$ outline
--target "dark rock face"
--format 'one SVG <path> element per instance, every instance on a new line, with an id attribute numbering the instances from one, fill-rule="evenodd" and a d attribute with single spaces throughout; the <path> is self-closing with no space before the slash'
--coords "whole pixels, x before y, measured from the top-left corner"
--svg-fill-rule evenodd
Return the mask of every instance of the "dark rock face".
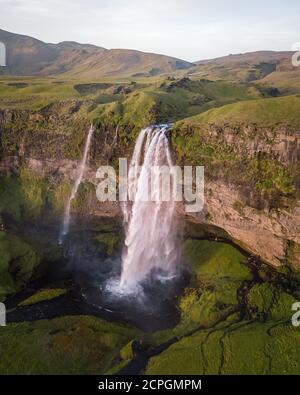
<path id="1" fill-rule="evenodd" d="M 125 86 L 121 85 L 119 86 L 118 86 L 113 89 L 113 93 L 114 95 L 119 94 L 128 94 L 132 92 L 132 90 L 129 86 Z"/>
<path id="2" fill-rule="evenodd" d="M 254 125 L 242 125 L 233 129 L 230 125 L 219 126 L 211 125 L 208 134 L 208 139 L 214 140 L 218 140 L 221 145 L 223 143 L 231 146 L 237 155 L 250 157 L 266 155 L 266 156 L 275 158 L 284 165 L 290 165 L 300 162 L 300 130 L 292 130 L 287 127 L 279 127 L 272 129 L 258 127 Z"/>
<path id="3" fill-rule="evenodd" d="M 170 83 L 169 87 L 168 85 L 168 90 L 169 92 L 173 90 L 171 89 L 178 88 L 184 88 L 184 89 L 188 88 L 191 82 L 191 81 L 188 77 L 184 77 L 182 78 L 174 81 Z"/>
<path id="4" fill-rule="evenodd" d="M 203 128 L 196 126 L 187 131 L 185 145 L 190 138 L 196 141 L 193 145 L 194 153 L 188 158 L 184 157 L 183 162 L 190 160 L 199 153 L 196 164 L 203 164 L 205 168 L 205 207 L 203 212 L 191 216 L 193 220 L 204 225 L 213 225 L 226 231 L 230 237 L 242 246 L 260 257 L 265 261 L 277 266 L 286 264 L 298 268 L 300 264 L 300 207 L 299 194 L 300 131 L 288 127 L 280 126 L 272 128 L 260 127 L 254 124 L 250 125 L 238 125 L 233 127 L 228 124 L 220 125 L 211 124 Z M 180 154 L 181 146 L 175 137 L 186 131 L 180 129 L 174 137 L 174 149 Z M 218 162 L 226 164 L 218 167 Z M 269 192 L 265 191 L 271 185 Z"/>

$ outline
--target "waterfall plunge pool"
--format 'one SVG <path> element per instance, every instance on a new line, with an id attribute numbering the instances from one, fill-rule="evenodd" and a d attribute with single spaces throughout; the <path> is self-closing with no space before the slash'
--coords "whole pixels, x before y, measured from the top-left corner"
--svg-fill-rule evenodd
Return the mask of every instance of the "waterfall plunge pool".
<path id="1" fill-rule="evenodd" d="M 124 239 L 121 226 L 112 219 L 102 220 L 97 229 L 88 226 L 74 224 L 63 245 L 57 246 L 57 226 L 46 228 L 42 226 L 25 228 L 19 236 L 36 247 L 47 252 L 49 259 L 51 251 L 60 249 L 60 258 L 52 257 L 52 262 L 47 262 L 48 269 L 36 280 L 26 285 L 24 289 L 5 301 L 8 313 L 7 322 L 20 322 L 76 315 L 89 315 L 98 317 L 107 321 L 124 323 L 146 332 L 155 332 L 170 328 L 182 328 L 186 330 L 214 320 L 226 319 L 229 314 L 238 314 L 242 317 L 247 318 L 261 314 L 255 306 L 256 292 L 273 293 L 276 300 L 282 298 L 288 299 L 297 294 L 300 283 L 269 266 L 262 263 L 229 242 L 221 239 L 215 242 L 215 236 L 204 235 L 199 225 L 197 231 L 186 229 L 183 239 L 183 257 L 181 261 L 181 270 L 172 278 L 160 280 L 159 276 L 151 277 L 141 284 L 137 292 L 121 294 L 110 287 L 120 279 L 122 246 Z M 57 289 L 65 291 L 54 297 L 41 297 L 42 292 Z M 24 303 L 33 298 L 35 303 Z M 290 303 L 286 306 L 290 311 Z"/>

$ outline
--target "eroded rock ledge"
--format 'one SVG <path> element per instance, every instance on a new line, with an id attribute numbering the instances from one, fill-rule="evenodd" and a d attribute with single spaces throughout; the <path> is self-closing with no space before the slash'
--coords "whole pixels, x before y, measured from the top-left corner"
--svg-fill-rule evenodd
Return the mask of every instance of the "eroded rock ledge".
<path id="1" fill-rule="evenodd" d="M 218 182 L 207 181 L 205 187 L 205 206 L 203 212 L 194 214 L 189 214 L 187 218 L 208 228 L 212 225 L 225 231 L 229 237 L 242 247 L 252 253 L 258 256 L 263 260 L 275 266 L 286 265 L 292 266 L 295 268 L 300 268 L 300 206 L 299 202 L 291 209 L 267 209 L 269 208 L 258 209 L 250 206 L 244 203 L 244 195 L 233 185 L 229 185 L 222 182 Z M 184 214 L 181 208 L 181 213 Z"/>

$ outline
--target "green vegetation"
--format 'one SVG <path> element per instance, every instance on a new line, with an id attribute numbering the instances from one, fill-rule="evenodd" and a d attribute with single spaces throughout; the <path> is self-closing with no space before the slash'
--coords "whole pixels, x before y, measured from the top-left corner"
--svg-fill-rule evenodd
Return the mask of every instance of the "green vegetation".
<path id="1" fill-rule="evenodd" d="M 181 80 L 166 80 L 161 83 L 155 83 L 146 85 L 136 84 L 130 84 L 128 87 L 130 93 L 119 95 L 103 95 L 101 101 L 93 97 L 94 105 L 89 113 L 89 117 L 94 119 L 97 125 L 104 127 L 105 129 L 110 128 L 114 129 L 118 125 L 120 138 L 119 146 L 133 144 L 133 141 L 141 128 L 151 124 L 166 122 L 172 122 L 196 114 L 203 112 L 210 108 L 219 106 L 241 100 L 247 100 L 260 96 L 259 91 L 246 85 L 230 84 L 222 82 L 205 81 L 194 81 L 186 78 Z M 109 88 L 104 92 L 110 92 L 113 88 Z"/>
<path id="2" fill-rule="evenodd" d="M 263 83 L 266 86 L 271 86 L 275 87 L 284 93 L 288 94 L 299 93 L 300 91 L 300 76 L 299 69 L 291 66 L 289 63 L 287 69 L 278 70 L 268 75 L 259 82 Z"/>
<path id="3" fill-rule="evenodd" d="M 124 360 L 129 360 L 133 357 L 132 344 L 133 342 L 131 341 L 123 347 L 120 352 L 120 357 Z"/>
<path id="4" fill-rule="evenodd" d="M 10 235 L 2 231 L 0 233 L 0 300 L 4 300 L 6 296 L 17 291 L 22 289 L 32 278 L 37 267 L 41 261 L 41 256 L 36 250 L 26 243 L 15 236 Z"/>
<path id="5" fill-rule="evenodd" d="M 251 274 L 248 268 L 244 264 L 246 258 L 237 250 L 228 244 L 211 241 L 201 240 L 197 240 L 187 239 L 184 244 L 184 256 L 186 261 L 192 268 L 194 273 L 199 281 L 204 280 L 208 281 L 212 280 L 213 281 L 225 279 L 232 279 L 236 281 L 251 279 Z"/>
<path id="6" fill-rule="evenodd" d="M 95 238 L 96 241 L 102 246 L 103 246 L 104 253 L 110 256 L 120 249 L 121 238 L 120 235 L 114 232 L 112 233 L 99 233 Z"/>
<path id="7" fill-rule="evenodd" d="M 41 212 L 46 199 L 47 184 L 44 179 L 34 173 L 29 171 L 26 169 L 21 169 L 19 177 L 21 184 L 21 188 L 24 199 L 23 201 L 23 205 L 24 219 L 28 220 L 32 220 L 36 219 L 41 216 Z"/>
<path id="8" fill-rule="evenodd" d="M 4 119 L 1 119 L 0 151 L 5 157 L 15 155 L 23 159 L 27 157 L 55 159 L 78 159 L 81 155 L 87 129 L 89 128 L 90 122 L 88 115 L 89 102 L 83 102 L 76 100 L 71 100 L 67 101 L 57 101 L 49 104 L 38 111 L 10 110 L 0 111 L 1 115 Z"/>
<path id="9" fill-rule="evenodd" d="M 0 214 L 2 217 L 2 222 L 11 226 L 13 222 L 18 223 L 22 221 L 34 221 L 41 217 L 48 204 L 50 206 L 54 213 L 61 212 L 65 204 L 69 191 L 68 185 L 64 183 L 58 185 L 54 184 L 48 183 L 34 172 L 31 172 L 26 169 L 21 169 L 19 176 L 14 176 L 0 177 Z"/>
<path id="10" fill-rule="evenodd" d="M 273 127 L 279 125 L 293 127 L 300 127 L 300 98 L 297 96 L 285 96 L 287 97 L 270 98 L 247 101 L 243 101 L 236 103 L 227 105 L 216 109 L 212 109 L 204 113 L 184 121 L 185 126 L 192 125 L 205 126 L 211 123 L 214 123 L 220 125 L 228 124 L 232 127 L 242 124 L 249 125 L 254 124 L 260 127 Z"/>
<path id="11" fill-rule="evenodd" d="M 22 169 L 20 173 L 20 179 L 22 186 L 22 190 L 24 198 L 24 204 L 25 202 L 24 208 L 26 213 L 27 219 L 36 219 L 40 217 L 42 208 L 45 203 L 45 198 L 46 182 L 39 177 L 34 174 L 35 173 L 30 172 L 26 169 Z"/>
<path id="12" fill-rule="evenodd" d="M 69 182 L 67 181 L 63 181 L 49 190 L 49 191 L 46 198 L 50 205 L 53 213 L 54 215 L 58 215 L 62 213 L 66 205 L 67 199 L 69 198 L 71 191 L 71 187 Z"/>
<path id="13" fill-rule="evenodd" d="M 245 263 L 245 257 L 237 250 L 233 247 L 227 244 L 203 240 L 195 240 L 189 239 L 185 241 L 183 251 L 185 263 L 191 267 L 192 271 L 192 281 L 189 288 L 186 289 L 179 301 L 179 306 L 181 317 L 179 324 L 174 328 L 169 330 L 158 332 L 152 336 L 155 342 L 160 342 L 174 336 L 181 335 L 189 331 L 197 329 L 201 326 L 208 327 L 212 326 L 237 310 L 238 305 L 237 292 L 243 281 L 252 279 L 252 275 Z"/>
<path id="14" fill-rule="evenodd" d="M 275 145 L 277 136 L 281 133 L 289 135 L 289 131 L 300 125 L 300 99 L 295 96 L 277 98 L 246 101 L 228 105 L 207 111 L 204 113 L 175 124 L 172 135 L 172 144 L 179 163 L 193 165 L 204 165 L 207 177 L 220 178 L 228 182 L 254 190 L 258 196 L 262 196 L 269 201 L 272 206 L 277 207 L 281 205 L 283 197 L 295 198 L 299 192 L 296 186 L 300 175 L 299 168 L 292 163 L 283 163 L 278 157 Z M 251 153 L 251 144 L 256 144 L 257 140 L 263 147 L 264 152 Z"/>
<path id="15" fill-rule="evenodd" d="M 145 124 L 145 122 L 165 122 L 184 118 L 207 110 L 211 108 L 238 101 L 261 97 L 261 93 L 256 87 L 245 84 L 233 84 L 220 81 L 212 81 L 206 80 L 194 81 L 187 78 L 176 82 L 161 78 L 145 84 L 131 82 L 122 84 L 116 82 L 80 83 L 70 80 L 64 81 L 31 77 L 24 78 L 23 82 L 3 76 L 0 80 L 0 108 L 38 110 L 46 108 L 56 102 L 80 101 L 86 103 L 85 113 L 89 119 L 110 115 L 114 117 L 123 116 L 118 120 L 126 124 Z"/>
<path id="16" fill-rule="evenodd" d="M 274 374 L 278 373 L 291 374 L 297 373 L 299 357 L 293 346 L 299 341 L 299 331 L 290 324 L 292 303 L 297 299 L 283 288 L 284 282 L 277 282 L 275 277 L 261 267 L 259 280 L 255 279 L 246 257 L 229 244 L 205 240 L 187 239 L 184 244 L 183 253 L 186 264 L 190 266 L 192 273 L 191 283 L 177 303 L 181 313 L 180 321 L 176 327 L 153 333 L 143 333 L 118 324 L 110 323 L 89 316 L 65 317 L 48 320 L 10 324 L 0 331 L 0 344 L 4 354 L 0 364 L 0 374 L 31 374 L 35 373 L 42 374 L 116 374 L 134 357 L 132 351 L 132 340 L 137 339 L 142 340 L 145 347 L 151 347 L 177 337 L 173 345 L 149 360 L 145 374 Z M 24 306 L 55 298 L 65 293 L 66 289 L 54 288 L 41 290 L 22 301 L 19 305 Z M 103 224 L 102 232 L 97 237 L 97 242 L 104 243 L 114 227 L 111 223 Z"/>
<path id="17" fill-rule="evenodd" d="M 66 289 L 55 288 L 51 288 L 49 289 L 44 289 L 40 290 L 36 293 L 24 300 L 18 305 L 21 306 L 25 306 L 33 304 L 47 300 L 50 300 L 65 294 L 68 293 Z"/>
<path id="18" fill-rule="evenodd" d="M 79 215 L 83 215 L 89 212 L 92 208 L 96 206 L 97 204 L 95 185 L 91 183 L 86 181 L 86 182 L 81 183 L 76 196 L 72 205 L 72 209 L 78 213 Z"/>
<path id="19" fill-rule="evenodd" d="M 283 290 L 281 283 L 268 281 L 253 284 L 253 277 L 243 256 L 231 246 L 225 244 L 205 241 L 188 240 L 185 242 L 184 255 L 193 269 L 194 278 L 192 282 L 193 288 L 188 289 L 180 299 L 181 320 L 178 326 L 171 330 L 153 334 L 153 341 L 160 343 L 174 336 L 179 336 L 177 341 L 166 350 L 149 360 L 146 371 L 148 375 L 157 374 L 299 374 L 300 357 L 295 346 L 299 341 L 300 331 L 291 325 L 291 306 L 297 299 Z M 246 293 L 240 300 L 237 296 L 239 289 L 245 289 Z M 268 279 L 267 273 L 260 269 L 261 275 Z M 241 316 L 240 309 L 247 309 Z M 185 329 L 181 327 L 186 320 Z"/>
<path id="20" fill-rule="evenodd" d="M 40 109 L 50 104 L 55 101 L 75 99 L 81 96 L 75 89 L 72 82 L 58 81 L 59 83 L 54 79 L 47 79 L 24 77 L 21 80 L 16 78 L 6 77 L 2 77 L 0 80 L 0 108 L 6 108 L 36 110 Z"/>
<path id="21" fill-rule="evenodd" d="M 255 186 L 258 191 L 260 191 L 272 194 L 278 193 L 283 195 L 287 195 L 292 194 L 296 191 L 295 184 L 295 180 L 291 173 L 294 171 L 287 168 L 274 159 L 262 159 L 254 158 L 249 160 L 245 169 L 246 170 L 244 174 L 240 179 L 246 183 L 251 184 L 255 183 Z M 274 203 L 276 198 L 273 195 Z M 297 173 L 294 175 L 297 176 Z"/>
<path id="22" fill-rule="evenodd" d="M 61 103 L 60 97 L 51 99 L 46 107 L 30 116 L 22 114 L 16 122 L 9 121 L 2 124 L 3 130 L 0 141 L 0 150 L 8 155 L 19 155 L 23 150 L 26 155 L 48 157 L 78 159 L 82 153 L 86 128 L 92 119 L 97 128 L 94 138 L 92 160 L 115 163 L 117 157 L 130 155 L 135 140 L 140 128 L 153 123 L 182 120 L 174 125 L 171 136 L 173 146 L 179 164 L 200 165 L 204 163 L 207 177 L 217 177 L 231 183 L 254 189 L 255 193 L 278 207 L 286 203 L 283 198 L 295 198 L 300 175 L 298 166 L 281 162 L 276 155 L 271 153 L 277 134 L 284 130 L 291 131 L 300 125 L 300 100 L 298 96 L 290 96 L 271 98 L 265 98 L 264 88 L 249 84 L 218 81 L 165 78 L 160 77 L 155 81 L 145 83 L 125 82 L 74 82 L 74 96 Z M 36 94 L 44 95 L 47 90 L 42 84 L 51 84 L 62 88 L 73 82 L 27 79 L 23 82 L 4 78 L 1 88 L 7 84 L 11 94 L 18 96 L 20 105 L 11 108 L 22 108 L 22 91 L 35 84 L 41 88 L 36 90 Z M 86 185 L 81 187 L 74 209 L 84 214 L 87 208 L 96 205 L 92 198 L 93 186 Z M 46 194 L 55 211 L 61 210 L 66 197 L 68 187 L 56 183 L 52 195 Z M 25 194 L 38 192 L 28 215 L 33 217 L 38 214 L 45 189 L 31 178 L 31 191 L 25 189 Z M 259 140 L 266 148 L 266 152 L 261 155 L 249 155 L 249 148 Z M 117 143 L 113 142 L 117 134 Z M 7 97 L 4 90 L 3 97 Z"/>
<path id="23" fill-rule="evenodd" d="M 93 317 L 86 316 L 66 317 L 49 320 L 11 324 L 1 328 L 0 337 L 2 356 L 0 363 L 0 374 L 102 374 L 109 369 L 112 362 L 118 355 L 123 346 L 136 336 L 138 332 L 124 326 L 107 322 Z"/>
<path id="24" fill-rule="evenodd" d="M 199 332 L 193 335 L 184 338 L 156 357 L 151 358 L 145 374 L 299 374 L 300 357 L 295 346 L 300 341 L 300 331 L 289 324 L 280 323 L 276 324 L 272 323 L 266 324 L 245 321 L 241 323 L 230 324 Z"/>
<path id="25" fill-rule="evenodd" d="M 3 222 L 3 215 L 9 216 L 12 220 L 18 222 L 21 218 L 21 209 L 24 202 L 24 195 L 21 186 L 20 180 L 15 177 L 0 177 L 0 215 Z"/>
<path id="26" fill-rule="evenodd" d="M 266 283 L 254 285 L 250 290 L 248 294 L 248 302 L 249 306 L 255 310 L 259 314 L 263 314 L 270 310 L 271 306 L 275 303 L 276 291 L 273 285 L 267 282 Z"/>
<path id="27" fill-rule="evenodd" d="M 260 51 L 250 53 L 231 55 L 220 58 L 210 61 L 204 61 L 199 63 L 197 67 L 187 73 L 194 78 L 204 78 L 216 81 L 220 80 L 237 83 L 253 83 L 260 89 L 269 91 L 273 95 L 283 94 L 299 93 L 300 89 L 300 74 L 298 68 L 292 66 L 291 62 L 292 52 L 283 52 Z"/>
<path id="28" fill-rule="evenodd" d="M 267 283 L 257 284 L 250 289 L 248 296 L 248 302 L 251 315 L 257 319 L 262 320 L 280 320 L 289 319 L 291 315 L 291 307 L 297 300 L 294 296 L 281 291 L 280 288 L 276 287 L 274 284 L 266 282 Z"/>
<path id="29" fill-rule="evenodd" d="M 29 225 L 41 221 L 46 224 L 62 213 L 73 182 L 57 171 L 64 159 L 77 160 L 81 157 L 87 129 L 92 121 L 96 127 L 89 159 L 91 166 L 114 163 L 121 156 L 130 156 L 135 139 L 141 127 L 160 122 L 175 122 L 170 136 L 178 165 L 205 165 L 206 178 L 233 184 L 248 198 L 251 189 L 251 203 L 236 199 L 232 208 L 243 217 L 246 206 L 261 208 L 256 202 L 260 198 L 272 208 L 283 207 L 289 211 L 299 194 L 299 167 L 297 161 L 281 158 L 276 147 L 283 133 L 295 140 L 300 124 L 300 76 L 273 53 L 267 62 L 258 54 L 238 60 L 231 57 L 185 69 L 163 62 L 160 70 L 147 60 L 142 70 L 129 69 L 120 70 L 120 77 L 93 78 L 100 73 L 106 73 L 110 65 L 95 63 L 91 75 L 89 66 L 81 65 L 57 78 L 25 77 L 0 77 L 0 155 L 6 160 L 17 159 L 7 167 L 4 160 L 0 183 L 0 301 L 22 289 L 43 271 L 43 265 L 60 258 L 62 253 L 59 247 L 46 244 L 43 235 L 36 235 L 33 242 L 30 235 L 20 234 L 24 224 Z M 292 303 L 297 300 L 298 281 L 292 273 L 282 272 L 282 278 L 261 267 L 257 274 L 243 254 L 229 244 L 195 239 L 185 240 L 183 251 L 184 260 L 192 272 L 190 284 L 178 299 L 178 308 L 181 314 L 179 323 L 173 328 L 151 334 L 145 333 L 90 317 L 67 317 L 8 325 L 0 331 L 1 358 L 0 374 L 24 373 L 115 374 L 133 358 L 132 339 L 141 338 L 149 348 L 174 338 L 174 344 L 157 356 L 150 359 L 146 374 L 224 374 L 243 373 L 252 374 L 299 373 L 299 355 L 295 346 L 299 341 L 299 332 L 289 324 Z M 91 217 L 89 225 L 94 231 L 93 246 L 101 258 L 119 253 L 121 236 L 115 222 L 102 220 L 94 223 Z M 71 210 L 83 217 L 96 211 L 95 185 L 87 181 L 81 184 Z M 68 291 L 60 288 L 46 288 L 20 302 L 22 307 L 59 297 Z M 299 250 L 299 244 L 286 240 L 286 261 L 291 265 Z M 42 167 L 49 159 L 53 160 L 53 167 Z M 117 59 L 123 59 L 124 53 L 115 52 Z M 206 212 L 206 221 L 213 218 Z M 132 54 L 127 53 L 126 64 Z M 73 166 L 71 160 L 65 167 Z"/>
<path id="30" fill-rule="evenodd" d="M 20 224 L 26 222 L 31 222 L 56 215 L 61 215 L 64 209 L 70 193 L 70 183 L 65 181 L 56 181 L 55 179 L 47 181 L 36 172 L 32 172 L 26 169 L 21 169 L 19 176 L 12 175 L 5 177 L 0 177 L 0 214 L 3 224 L 11 226 L 14 224 Z M 72 206 L 72 210 L 74 210 L 79 214 L 83 215 L 96 206 L 97 202 L 95 195 L 95 185 L 86 182 L 81 184 L 80 188 Z"/>

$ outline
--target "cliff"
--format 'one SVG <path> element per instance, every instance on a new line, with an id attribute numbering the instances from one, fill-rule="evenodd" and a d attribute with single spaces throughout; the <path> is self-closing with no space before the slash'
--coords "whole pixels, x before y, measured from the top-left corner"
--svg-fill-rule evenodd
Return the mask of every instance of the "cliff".
<path id="1" fill-rule="evenodd" d="M 205 208 L 203 212 L 192 217 L 194 221 L 207 225 L 213 225 L 226 231 L 229 236 L 244 248 L 259 256 L 265 261 L 276 266 L 284 264 L 299 268 L 300 261 L 300 174 L 299 170 L 300 152 L 300 129 L 297 117 L 299 97 L 272 99 L 243 102 L 210 111 L 176 124 L 172 136 L 172 140 L 177 159 L 182 164 L 189 163 L 205 166 Z"/>
<path id="2" fill-rule="evenodd" d="M 300 180 L 299 170 L 300 150 L 300 131 L 296 121 L 286 122 L 284 116 L 284 106 L 299 105 L 300 101 L 297 97 L 280 102 L 281 122 L 276 122 L 276 114 L 271 121 L 257 117 L 247 119 L 245 111 L 242 119 L 238 119 L 231 108 L 231 121 L 224 112 L 224 108 L 211 111 L 175 124 L 171 133 L 171 141 L 177 163 L 184 165 L 205 165 L 205 207 L 203 212 L 195 215 L 186 215 L 179 206 L 179 212 L 191 223 L 200 224 L 204 234 L 221 235 L 234 241 L 263 260 L 275 266 L 283 265 L 298 268 L 300 264 L 300 204 L 299 200 Z M 27 221 L 59 222 L 79 163 L 86 132 L 90 123 L 88 110 L 89 102 L 73 100 L 50 105 L 40 111 L 12 110 L 0 110 L 0 140 L 2 187 L 13 194 L 7 204 L 3 204 L 5 197 L 2 189 L 1 197 L 2 201 L 1 207 L 3 223 Z M 85 181 L 81 186 L 72 210 L 80 218 L 88 218 L 99 222 L 96 218 L 104 216 L 117 216 L 121 213 L 117 204 L 101 204 L 95 198 L 95 169 L 102 164 L 116 164 L 119 157 L 130 157 L 137 132 L 131 125 L 119 126 L 108 117 L 96 123 Z M 247 107 L 249 101 L 241 104 Z"/>

